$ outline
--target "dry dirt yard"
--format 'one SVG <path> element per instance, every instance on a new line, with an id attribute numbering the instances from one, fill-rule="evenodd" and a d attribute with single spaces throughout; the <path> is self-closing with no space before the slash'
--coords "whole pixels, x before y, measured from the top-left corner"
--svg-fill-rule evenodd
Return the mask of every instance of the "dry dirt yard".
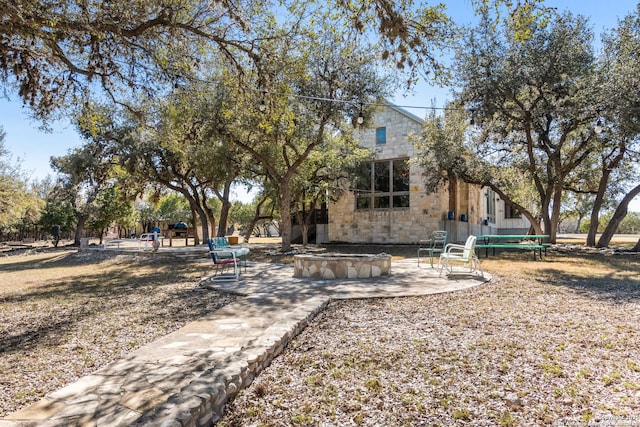
<path id="1" fill-rule="evenodd" d="M 485 269 L 496 275 L 489 284 L 460 292 L 422 297 L 333 302 L 295 340 L 228 408 L 220 426 L 277 426 L 300 425 L 344 426 L 430 426 L 447 425 L 500 426 L 565 425 L 640 426 L 640 254 L 566 248 L 552 253 L 542 262 L 532 262 L 530 253 L 507 253 L 481 260 Z"/>
<path id="2" fill-rule="evenodd" d="M 199 279 L 211 271 L 211 263 L 194 263 L 101 253 L 59 249 L 40 253 L 27 252 L 0 258 L 0 418 L 35 402 L 47 394 L 64 386 L 131 352 L 232 301 L 236 297 L 203 290 L 199 285 Z"/>
<path id="3" fill-rule="evenodd" d="M 608 417 L 609 425 L 640 426 L 640 254 L 568 248 L 553 252 L 542 262 L 532 262 L 530 253 L 507 253 L 481 260 L 484 268 L 495 276 L 490 283 L 462 292 L 424 297 L 334 302 L 256 380 L 229 405 L 221 426 L 286 425 L 368 426 L 467 425 L 480 426 L 581 425 Z M 54 390 L 230 301 L 235 297 L 201 289 L 197 280 L 211 271 L 209 263 L 170 263 L 128 256 L 89 256 L 73 251 L 60 251 L 0 258 L 0 417 L 25 406 Z M 415 256 L 415 247 L 351 247 L 337 245 L 328 251 L 390 252 L 397 258 Z M 270 256 L 252 248 L 252 254 L 264 261 L 286 261 L 288 257 Z"/>

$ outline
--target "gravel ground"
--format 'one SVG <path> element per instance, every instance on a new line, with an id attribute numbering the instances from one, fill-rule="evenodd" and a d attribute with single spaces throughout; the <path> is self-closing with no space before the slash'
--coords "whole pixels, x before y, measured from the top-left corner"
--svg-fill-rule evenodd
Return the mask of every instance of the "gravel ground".
<path id="1" fill-rule="evenodd" d="M 155 260 L 142 257 L 105 254 L 99 252 L 79 253 L 62 251 L 57 254 L 41 254 L 3 258 L 0 269 L 0 418 L 38 401 L 48 393 L 58 389 L 214 310 L 232 302 L 236 297 L 200 289 L 198 280 L 211 269 L 209 263 L 187 263 L 174 260 Z"/>
<path id="2" fill-rule="evenodd" d="M 342 426 L 431 426 L 444 425 L 503 426 L 560 425 L 640 426 L 640 279 L 637 253 L 608 274 L 603 264 L 596 264 L 603 278 L 581 278 L 581 273 L 561 274 L 545 263 L 528 264 L 540 269 L 537 280 L 513 264 L 510 272 L 502 274 L 488 284 L 461 292 L 423 297 L 334 302 L 244 391 L 229 405 L 220 426 L 283 426 L 287 425 Z"/>
<path id="3" fill-rule="evenodd" d="M 500 261 L 483 261 L 485 269 L 495 274 L 493 282 L 470 290 L 426 297 L 347 301 L 331 303 L 252 384 L 229 405 L 220 426 L 288 425 L 369 426 L 471 425 L 475 426 L 586 425 L 590 421 L 608 421 L 591 425 L 640 426 L 640 260 L 637 255 L 623 256 L 587 253 L 577 258 L 556 253 L 545 262 L 532 263 L 527 256 L 500 255 Z M 231 301 L 235 297 L 199 289 L 197 280 L 210 270 L 208 263 L 167 263 L 121 256 L 100 258 L 65 254 L 55 257 L 0 264 L 0 417 L 36 401 L 46 394 Z M 404 248 L 400 256 L 415 254 L 415 248 Z"/>

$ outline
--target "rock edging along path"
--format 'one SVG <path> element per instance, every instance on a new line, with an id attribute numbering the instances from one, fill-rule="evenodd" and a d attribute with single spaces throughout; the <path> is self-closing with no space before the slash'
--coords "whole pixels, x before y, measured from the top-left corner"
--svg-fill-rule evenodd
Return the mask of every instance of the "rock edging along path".
<path id="1" fill-rule="evenodd" d="M 51 426 L 152 426 L 176 427 L 213 425 L 222 415 L 226 402 L 255 378 L 317 314 L 325 308 L 331 299 L 413 296 L 460 290 L 478 285 L 489 279 L 464 274 L 439 279 L 437 269 L 418 269 L 414 261 L 393 262 L 391 276 L 365 280 L 327 281 L 292 278 L 293 267 L 289 265 L 253 264 L 239 282 L 201 282 L 206 286 L 247 296 L 140 349 L 126 357 L 49 395 L 39 402 L 0 420 L 0 427 Z"/>

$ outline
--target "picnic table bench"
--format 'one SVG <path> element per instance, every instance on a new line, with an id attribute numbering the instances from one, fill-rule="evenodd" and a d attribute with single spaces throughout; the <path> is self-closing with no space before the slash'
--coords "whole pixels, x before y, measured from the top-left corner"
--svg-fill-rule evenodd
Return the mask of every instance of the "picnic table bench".
<path id="1" fill-rule="evenodd" d="M 538 254 L 542 261 L 543 255 L 543 249 L 546 254 L 546 249 L 551 244 L 543 242 L 550 237 L 547 235 L 478 235 L 477 240 L 476 249 L 485 249 L 485 257 L 488 257 L 489 249 L 493 249 L 493 255 L 495 255 L 495 249 L 521 249 L 532 250 L 534 260 L 536 260 Z"/>
<path id="2" fill-rule="evenodd" d="M 193 228 L 179 228 L 177 229 L 171 229 L 167 232 L 169 240 L 169 246 L 172 247 L 172 242 L 174 238 L 185 238 L 185 246 L 188 246 L 188 238 L 196 238 L 196 230 Z"/>
<path id="3" fill-rule="evenodd" d="M 125 242 L 125 239 L 113 238 L 110 239 L 104 239 L 103 242 L 103 248 L 106 249 L 110 246 L 115 246 L 120 249 L 120 244 Z"/>

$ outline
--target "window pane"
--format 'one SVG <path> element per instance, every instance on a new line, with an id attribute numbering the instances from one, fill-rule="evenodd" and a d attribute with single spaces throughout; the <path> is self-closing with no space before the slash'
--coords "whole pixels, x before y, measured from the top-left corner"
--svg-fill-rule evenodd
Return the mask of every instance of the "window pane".
<path id="1" fill-rule="evenodd" d="M 374 197 L 374 208 L 379 209 L 385 209 L 390 207 L 390 197 L 388 196 L 378 196 Z"/>
<path id="2" fill-rule="evenodd" d="M 390 164 L 387 160 L 387 162 L 378 162 L 374 163 L 374 192 L 390 192 L 389 185 Z"/>
<path id="3" fill-rule="evenodd" d="M 371 185 L 371 170 L 372 164 L 368 162 L 361 164 L 357 169 L 354 178 L 354 188 L 360 190 L 364 190 L 369 192 L 372 190 Z"/>
<path id="4" fill-rule="evenodd" d="M 521 214 L 516 210 L 509 205 L 505 204 L 505 218 L 509 219 L 520 218 L 521 218 Z"/>
<path id="5" fill-rule="evenodd" d="M 356 206 L 357 209 L 369 209 L 371 206 L 371 197 L 357 197 Z"/>
<path id="6" fill-rule="evenodd" d="M 495 223 L 496 219 L 495 214 L 496 210 L 495 201 L 495 193 L 491 190 L 487 190 L 486 196 L 487 198 L 487 218 L 489 222 L 494 223 Z"/>
<path id="7" fill-rule="evenodd" d="M 409 191 L 410 187 L 409 164 L 407 160 L 395 160 L 393 163 L 393 189 L 392 191 L 396 192 Z"/>
<path id="8" fill-rule="evenodd" d="M 376 144 L 386 144 L 386 129 L 385 127 L 381 127 L 376 129 Z"/>
<path id="9" fill-rule="evenodd" d="M 409 207 L 409 195 L 402 195 L 400 196 L 393 196 L 393 207 L 396 208 L 400 208 Z"/>

